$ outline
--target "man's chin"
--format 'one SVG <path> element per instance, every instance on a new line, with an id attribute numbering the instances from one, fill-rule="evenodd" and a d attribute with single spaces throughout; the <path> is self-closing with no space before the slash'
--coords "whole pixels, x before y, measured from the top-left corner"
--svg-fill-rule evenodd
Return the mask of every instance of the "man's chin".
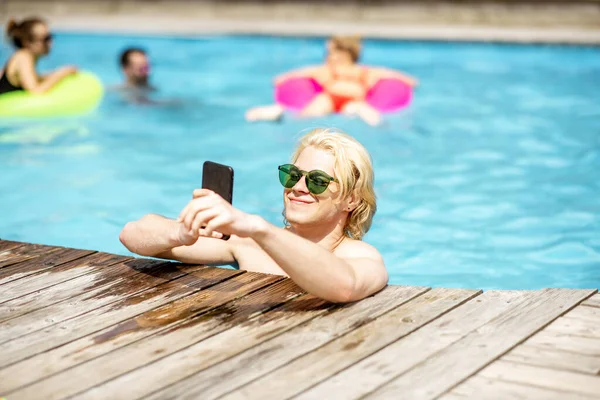
<path id="1" fill-rule="evenodd" d="M 148 86 L 149 84 L 149 80 L 146 78 L 138 78 L 140 79 L 136 79 L 136 85 L 139 86 Z"/>
<path id="2" fill-rule="evenodd" d="M 286 219 L 290 225 L 299 225 L 299 226 L 311 224 L 315 222 L 315 217 L 307 213 L 291 212 L 287 212 L 286 215 Z"/>

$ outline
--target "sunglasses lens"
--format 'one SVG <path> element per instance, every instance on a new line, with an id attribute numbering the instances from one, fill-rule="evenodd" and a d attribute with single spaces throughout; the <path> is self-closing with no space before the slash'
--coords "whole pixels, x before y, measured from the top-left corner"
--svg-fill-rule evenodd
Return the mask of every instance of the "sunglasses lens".
<path id="1" fill-rule="evenodd" d="M 330 182 L 329 178 L 318 171 L 311 171 L 307 177 L 307 187 L 311 193 L 316 194 L 320 194 L 324 192 L 327 188 Z"/>
<path id="2" fill-rule="evenodd" d="M 302 175 L 298 169 L 294 166 L 290 164 L 286 164 L 279 167 L 279 178 L 280 182 L 283 186 L 287 188 L 291 188 L 300 180 Z"/>

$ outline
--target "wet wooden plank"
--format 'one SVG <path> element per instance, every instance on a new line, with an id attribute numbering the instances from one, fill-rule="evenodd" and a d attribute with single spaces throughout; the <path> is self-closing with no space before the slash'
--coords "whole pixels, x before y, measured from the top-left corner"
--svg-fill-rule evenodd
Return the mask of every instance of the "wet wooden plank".
<path id="1" fill-rule="evenodd" d="M 555 349 L 593 356 L 600 357 L 600 339 L 573 335 L 547 330 L 540 332 L 526 341 L 526 344 L 546 349 Z"/>
<path id="2" fill-rule="evenodd" d="M 118 394 L 120 390 L 145 376 L 150 376 L 152 381 L 161 382 L 148 387 L 136 388 L 135 394 L 154 399 L 175 398 L 187 396 L 197 399 L 200 392 L 203 399 L 211 399 L 217 397 L 217 392 L 224 393 L 223 386 L 231 382 L 231 376 L 227 371 L 259 368 L 258 360 L 283 358 L 283 362 L 306 353 L 367 323 L 428 290 L 421 287 L 388 287 L 376 295 L 347 306 L 337 306 L 326 312 L 306 312 L 299 308 L 295 310 L 291 307 L 277 312 L 272 311 L 252 323 L 240 325 L 202 342 L 197 345 L 175 354 L 170 358 L 136 371 L 87 393 L 93 394 L 92 398 L 101 398 L 103 392 L 112 396 Z"/>
<path id="3" fill-rule="evenodd" d="M 83 277 L 88 283 L 81 286 L 70 287 L 71 291 L 67 293 L 67 301 L 62 301 L 5 321 L 0 324 L 0 344 L 7 341 L 78 316 L 105 305 L 113 303 L 124 298 L 146 290 L 150 287 L 155 286 L 185 275 L 186 271 L 178 269 L 175 264 L 149 260 L 140 259 L 118 265 L 118 274 L 112 274 L 108 271 L 102 273 L 99 279 L 91 281 L 90 277 Z"/>
<path id="4" fill-rule="evenodd" d="M 24 246 L 29 243 L 7 240 L 0 240 L 0 252 L 5 252 L 3 251 L 14 249 L 18 247 Z"/>
<path id="5" fill-rule="evenodd" d="M 44 245 L 44 256 L 32 258 L 0 269 L 0 285 L 43 271 L 48 270 L 56 266 L 94 253 L 96 251 L 61 248 L 55 249 L 47 249 Z M 1 285 L 0 290 L 2 290 Z"/>
<path id="6" fill-rule="evenodd" d="M 476 376 L 469 379 L 465 382 L 454 389 L 448 394 L 441 396 L 440 400 L 478 399 L 485 400 L 512 399 L 535 400 L 590 400 L 598 398 L 581 394 L 541 388 L 527 385 L 490 379 L 479 376 Z"/>
<path id="7" fill-rule="evenodd" d="M 560 289 L 546 289 L 538 292 L 532 297 L 519 304 L 518 308 L 506 311 L 483 326 L 471 332 L 461 339 L 437 353 L 399 377 L 386 384 L 371 394 L 372 398 L 387 398 L 400 394 L 409 398 L 431 399 L 442 394 L 472 375 L 561 315 L 592 295 L 596 291 L 590 290 Z"/>
<path id="8" fill-rule="evenodd" d="M 17 398 L 25 398 L 34 397 L 36 393 L 44 393 L 44 399 L 56 399 L 70 396 L 144 365 L 162 358 L 249 319 L 255 314 L 264 312 L 304 292 L 289 280 L 274 283 L 283 278 L 261 274 L 245 273 L 206 290 L 203 299 L 192 295 L 118 325 L 111 331 L 95 335 L 96 345 L 79 353 L 67 355 L 69 361 L 53 358 L 59 362 L 59 366 L 47 362 L 35 364 L 47 374 L 51 374 L 57 367 L 64 368 L 79 363 L 92 354 L 98 354 L 98 347 L 105 352 L 116 339 L 124 335 L 135 336 L 142 331 L 150 336 L 120 349 L 43 380 L 30 377 L 30 381 L 35 383 L 13 393 L 10 388 L 23 382 L 16 373 L 4 391 Z M 0 370 L 0 381 L 7 376 Z M 198 315 L 211 309 L 211 313 Z M 78 376 L 77 380 L 69 379 L 73 376 Z M 255 293 L 239 298 L 252 291 Z M 238 301 L 228 302 L 237 297 Z"/>
<path id="9" fill-rule="evenodd" d="M 0 251 L 0 269 L 12 265 L 25 261 L 33 259 L 37 257 L 47 255 L 57 250 L 65 248 L 32 244 L 23 244 L 23 245 L 14 247 Z"/>
<path id="10" fill-rule="evenodd" d="M 0 323 L 20 317 L 19 321 L 23 324 L 19 329 L 24 331 L 27 327 L 27 320 L 36 320 L 35 315 L 47 316 L 51 315 L 55 323 L 73 316 L 75 312 L 80 314 L 90 310 L 88 306 L 78 306 L 93 299 L 95 307 L 118 300 L 109 294 L 113 290 L 125 294 L 121 288 L 125 287 L 131 291 L 137 288 L 142 291 L 148 287 L 141 281 L 143 277 L 137 277 L 130 281 L 133 275 L 141 273 L 146 269 L 159 268 L 160 261 L 140 261 L 123 263 L 120 256 L 114 257 L 101 257 L 98 262 L 109 265 L 105 267 L 97 265 L 92 266 L 88 265 L 89 261 L 84 260 L 80 269 L 90 271 L 89 273 L 38 291 L 5 302 L 0 304 Z M 22 286 L 17 288 L 26 291 L 45 277 L 41 277 L 33 282 L 29 278 L 12 282 L 6 285 L 18 284 L 22 281 L 28 281 Z M 38 312 L 29 318 L 23 315 Z M 41 310 L 50 306 L 55 308 Z M 63 309 L 62 314 L 56 310 Z M 140 264 L 134 268 L 135 263 Z M 13 325 L 20 322 L 12 322 Z M 92 306 L 92 302 L 87 305 Z"/>
<path id="11" fill-rule="evenodd" d="M 516 310 L 521 302 L 525 300 L 532 293 L 519 291 L 488 291 L 444 315 L 415 332 L 388 346 L 384 349 L 358 362 L 352 366 L 298 396 L 301 399 L 320 399 L 328 397 L 331 393 L 335 393 L 341 398 L 359 398 L 366 395 L 378 387 L 413 367 L 444 348 L 456 342 L 472 331 L 479 328 L 508 310 Z"/>
<path id="12" fill-rule="evenodd" d="M 170 337 L 172 333 L 182 331 L 190 338 L 199 340 L 230 328 L 237 324 L 268 310 L 303 293 L 290 279 L 278 282 L 263 289 L 231 302 L 231 295 L 220 293 L 220 297 L 214 297 L 201 307 L 206 307 L 208 313 L 202 314 L 200 309 L 190 318 L 163 326 L 148 326 L 144 322 L 153 311 L 141 315 L 46 352 L 38 354 L 33 357 L 0 370 L 0 390 L 7 393 L 59 372 L 93 359 L 155 334 L 160 334 L 161 338 L 168 341 L 167 348 L 174 344 Z M 243 274 L 230 279 L 239 279 L 247 274 Z M 218 307 L 213 310 L 208 309 L 212 305 Z M 138 323 L 138 318 L 142 323 Z"/>
<path id="13" fill-rule="evenodd" d="M 508 361 L 556 369 L 569 370 L 581 373 L 596 374 L 600 374 L 600 356 L 596 356 L 581 354 L 563 350 L 548 348 L 542 348 L 526 344 L 522 344 L 509 352 L 501 359 Z"/>
<path id="14" fill-rule="evenodd" d="M 383 348 L 481 293 L 474 290 L 436 288 L 394 309 L 365 325 L 298 358 L 289 357 L 285 354 L 268 353 L 265 357 L 254 357 L 252 368 L 241 367 L 223 372 L 228 374 L 231 392 L 220 399 L 246 399 L 251 397 L 265 399 L 279 399 L 293 396 L 322 381 Z M 300 341 L 295 344 L 301 345 Z"/>
<path id="15" fill-rule="evenodd" d="M 582 305 L 600 308 L 600 293 L 598 293 L 588 299 L 582 303 Z"/>
<path id="16" fill-rule="evenodd" d="M 67 320 L 63 322 L 4 343 L 0 345 L 0 368 L 30 357 L 41 352 L 46 351 L 121 322 L 135 316 L 221 282 L 243 272 L 218 268 L 204 267 L 197 266 L 198 270 L 186 274 L 175 279 L 164 278 L 165 275 L 156 274 L 156 278 L 165 280 L 166 282 L 150 288 L 132 296 L 124 298 L 117 293 L 107 293 L 107 295 L 120 297 L 119 301 L 97 308 L 77 317 Z M 179 264 L 170 263 L 177 269 Z M 193 265 L 186 268 L 194 268 Z"/>
<path id="17" fill-rule="evenodd" d="M 13 281 L 2 286 L 2 292 L 0 292 L 0 321 L 5 320 L 2 310 L 7 308 L 9 304 L 18 305 L 19 309 L 14 311 L 25 313 L 33 310 L 30 302 L 26 301 L 23 297 L 29 295 L 37 299 L 36 295 L 45 296 L 49 296 L 48 292 L 54 292 L 53 297 L 42 305 L 50 305 L 68 297 L 70 289 L 66 286 L 60 284 L 88 274 L 100 275 L 109 271 L 111 265 L 130 260 L 129 258 L 103 253 L 95 253 L 93 254 L 61 265 L 38 274 L 31 275 L 26 278 Z M 80 285 L 82 280 L 88 279 L 89 277 L 68 283 L 73 286 Z M 23 312 L 26 304 L 29 305 L 29 309 Z"/>
<path id="18" fill-rule="evenodd" d="M 307 294 L 294 299 L 274 311 L 270 311 L 255 318 L 237 325 L 225 331 L 204 340 L 182 351 L 170 355 L 156 362 L 131 372 L 80 394 L 78 396 L 86 399 L 103 398 L 109 393 L 114 399 L 139 398 L 138 393 L 150 393 L 171 383 L 178 380 L 181 373 L 185 374 L 186 368 L 192 368 L 191 373 L 204 365 L 211 365 L 227 357 L 228 349 L 224 348 L 214 349 L 215 338 L 226 336 L 229 340 L 235 339 L 227 344 L 237 349 L 236 342 L 246 342 L 255 336 L 253 328 L 259 328 L 259 334 L 264 334 L 266 340 L 275 335 L 326 311 L 332 305 L 322 300 Z M 266 324 L 273 329 L 265 333 L 260 328 Z M 276 323 L 284 319 L 286 323 Z M 236 332 L 237 336 L 230 333 Z M 199 347 L 202 351 L 196 351 Z M 187 355 L 182 357 L 183 352 Z"/>
<path id="19" fill-rule="evenodd" d="M 481 371 L 479 375 L 485 378 L 506 381 L 540 387 L 553 390 L 576 393 L 597 397 L 600 393 L 600 376 L 597 376 L 566 371 L 562 371 L 517 363 L 513 362 L 499 360 L 493 363 Z"/>

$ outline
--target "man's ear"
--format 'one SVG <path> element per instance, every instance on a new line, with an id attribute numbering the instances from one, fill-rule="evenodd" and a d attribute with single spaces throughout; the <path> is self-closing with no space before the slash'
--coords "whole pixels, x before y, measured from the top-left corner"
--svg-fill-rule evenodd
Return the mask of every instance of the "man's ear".
<path id="1" fill-rule="evenodd" d="M 346 211 L 351 212 L 359 205 L 360 201 L 360 197 L 356 191 L 353 191 L 350 195 L 347 200 L 347 204 Z"/>

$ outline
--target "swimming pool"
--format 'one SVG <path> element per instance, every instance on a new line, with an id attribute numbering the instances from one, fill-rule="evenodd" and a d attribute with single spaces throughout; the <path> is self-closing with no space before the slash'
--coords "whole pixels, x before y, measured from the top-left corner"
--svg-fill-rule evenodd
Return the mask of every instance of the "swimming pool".
<path id="1" fill-rule="evenodd" d="M 247 124 L 242 117 L 246 107 L 271 102 L 271 76 L 287 69 L 321 60 L 324 48 L 321 40 L 248 37 L 215 37 L 185 38 L 58 34 L 52 55 L 41 63 L 47 69 L 67 62 L 95 72 L 108 84 L 119 82 L 116 54 L 129 44 L 148 48 L 153 64 L 153 81 L 160 89 L 158 97 L 179 100 L 178 104 L 161 107 L 127 105 L 117 94 L 109 94 L 96 114 L 76 119 L 0 122 L 0 238 L 129 254 L 117 238 L 123 224 L 152 211 L 175 217 L 188 200 L 193 189 L 200 186 L 203 160 L 209 159 L 234 166 L 236 175 L 234 204 L 247 212 L 259 213 L 275 224 L 281 224 L 282 189 L 277 180 L 276 165 L 287 161 L 298 136 L 309 128 L 319 126 L 339 127 L 358 138 L 373 155 L 379 209 L 366 240 L 382 251 L 393 284 L 514 289 L 552 287 L 599 288 L 600 282 L 600 50 L 592 47 L 580 47 L 369 41 L 365 44 L 364 63 L 400 68 L 421 80 L 413 106 L 408 111 L 388 117 L 383 127 L 372 128 L 357 120 L 337 116 L 308 121 L 289 119 L 279 124 Z M 0 59 L 4 64 L 9 50 L 3 46 Z"/>

